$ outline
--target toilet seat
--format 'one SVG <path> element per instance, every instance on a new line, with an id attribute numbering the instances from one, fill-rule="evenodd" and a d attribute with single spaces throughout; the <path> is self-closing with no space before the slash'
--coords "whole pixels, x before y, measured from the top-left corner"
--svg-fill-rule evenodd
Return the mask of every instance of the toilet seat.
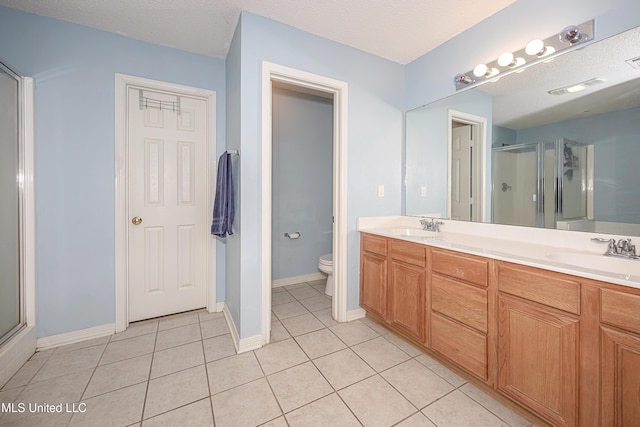
<path id="1" fill-rule="evenodd" d="M 327 274 L 327 280 L 325 290 L 325 294 L 331 296 L 333 295 L 333 257 L 331 253 L 320 256 L 318 266 L 319 270 L 326 274 Z"/>
<path id="2" fill-rule="evenodd" d="M 319 259 L 319 264 L 321 264 L 327 266 L 333 266 L 332 253 L 329 254 L 326 254 L 321 256 Z"/>

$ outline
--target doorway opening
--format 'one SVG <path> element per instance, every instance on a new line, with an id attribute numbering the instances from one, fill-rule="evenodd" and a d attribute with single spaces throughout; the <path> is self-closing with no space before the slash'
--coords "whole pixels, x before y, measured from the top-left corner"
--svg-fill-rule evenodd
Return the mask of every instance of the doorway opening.
<path id="1" fill-rule="evenodd" d="M 458 111 L 448 110 L 448 177 L 447 218 L 454 219 L 481 222 L 485 222 L 486 166 L 485 162 L 486 156 L 487 122 L 486 118 Z"/>
<path id="2" fill-rule="evenodd" d="M 262 186 L 262 245 L 261 250 L 262 272 L 261 276 L 262 286 L 262 340 L 264 345 L 270 342 L 271 316 L 272 266 L 272 235 L 273 153 L 272 115 L 273 111 L 273 86 L 284 85 L 289 89 L 308 94 L 320 95 L 333 100 L 332 159 L 333 180 L 332 189 L 332 245 L 334 286 L 332 302 L 332 317 L 339 322 L 347 321 L 346 256 L 346 219 L 347 111 L 347 83 L 267 62 L 262 63 Z M 299 230 L 291 230 L 294 234 Z"/>

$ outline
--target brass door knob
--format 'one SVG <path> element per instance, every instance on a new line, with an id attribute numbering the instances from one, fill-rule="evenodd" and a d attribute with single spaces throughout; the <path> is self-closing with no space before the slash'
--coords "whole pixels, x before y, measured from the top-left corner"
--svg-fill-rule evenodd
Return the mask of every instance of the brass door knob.
<path id="1" fill-rule="evenodd" d="M 132 218 L 132 222 L 134 225 L 138 225 L 142 222 L 142 218 L 136 216 Z"/>

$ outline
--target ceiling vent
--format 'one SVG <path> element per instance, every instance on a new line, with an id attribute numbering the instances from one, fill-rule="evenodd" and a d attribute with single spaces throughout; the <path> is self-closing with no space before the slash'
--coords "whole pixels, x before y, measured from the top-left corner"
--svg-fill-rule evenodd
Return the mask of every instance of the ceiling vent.
<path id="1" fill-rule="evenodd" d="M 574 93 L 582 91 L 587 89 L 588 87 L 604 83 L 604 80 L 600 78 L 595 78 L 586 81 L 569 86 L 564 87 L 548 91 L 549 94 L 554 95 L 561 95 Z"/>
<path id="2" fill-rule="evenodd" d="M 640 57 L 635 57 L 637 58 L 632 58 L 625 61 L 632 67 L 632 68 L 640 70 Z"/>

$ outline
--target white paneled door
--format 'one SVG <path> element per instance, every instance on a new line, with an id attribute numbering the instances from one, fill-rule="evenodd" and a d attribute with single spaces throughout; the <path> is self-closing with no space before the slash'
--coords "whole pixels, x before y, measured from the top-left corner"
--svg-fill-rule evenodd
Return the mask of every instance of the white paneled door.
<path id="1" fill-rule="evenodd" d="M 452 128 L 451 169 L 451 218 L 459 220 L 468 220 L 472 219 L 473 199 L 471 192 L 473 187 L 471 180 L 473 176 L 471 168 L 472 166 L 472 149 L 473 145 L 472 136 L 472 128 L 471 124 Z"/>
<path id="2" fill-rule="evenodd" d="M 134 88 L 128 88 L 128 211 L 129 215 L 128 268 L 129 322 L 203 307 L 207 306 L 207 250 L 210 220 L 207 210 L 207 101 L 203 99 Z"/>

